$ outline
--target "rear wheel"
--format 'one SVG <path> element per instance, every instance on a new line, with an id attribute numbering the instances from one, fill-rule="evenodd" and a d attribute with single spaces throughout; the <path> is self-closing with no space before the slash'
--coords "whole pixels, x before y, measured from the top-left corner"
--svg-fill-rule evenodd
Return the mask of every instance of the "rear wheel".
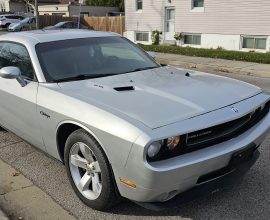
<path id="1" fill-rule="evenodd" d="M 113 174 L 109 163 L 107 159 L 105 154 L 98 143 L 92 136 L 82 129 L 73 132 L 68 138 L 66 142 L 65 149 L 65 163 L 68 176 L 72 186 L 75 192 L 80 199 L 87 205 L 95 209 L 100 210 L 107 210 L 113 206 L 117 202 L 119 197 L 117 191 L 114 181 Z"/>

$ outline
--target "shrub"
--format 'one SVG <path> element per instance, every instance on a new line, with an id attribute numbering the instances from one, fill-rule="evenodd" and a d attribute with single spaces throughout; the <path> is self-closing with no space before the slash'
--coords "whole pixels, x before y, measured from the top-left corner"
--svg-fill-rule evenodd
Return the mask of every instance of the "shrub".
<path id="1" fill-rule="evenodd" d="M 175 40 L 179 41 L 183 39 L 184 37 L 183 33 L 175 33 L 174 37 L 175 39 Z"/>
<path id="2" fill-rule="evenodd" d="M 160 34 L 162 34 L 160 31 L 156 30 L 154 31 L 152 31 L 152 36 L 151 34 L 152 41 L 152 45 L 159 45 L 160 41 Z"/>
<path id="3" fill-rule="evenodd" d="M 185 47 L 181 47 L 173 45 L 168 46 L 164 45 L 140 45 L 144 50 L 149 51 L 164 53 L 169 53 L 190 56 L 204 57 L 215 58 L 233 60 L 244 61 L 260 63 L 270 64 L 270 53 L 261 53 L 251 52 L 231 51 L 227 50 L 207 49 L 197 48 Z"/>

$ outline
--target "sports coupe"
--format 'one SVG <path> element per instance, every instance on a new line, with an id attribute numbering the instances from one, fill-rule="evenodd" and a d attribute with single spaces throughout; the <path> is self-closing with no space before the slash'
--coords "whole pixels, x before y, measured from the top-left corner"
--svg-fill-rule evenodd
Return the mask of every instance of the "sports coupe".
<path id="1" fill-rule="evenodd" d="M 258 148 L 269 132 L 270 122 L 270 94 L 255 86 L 239 81 L 211 74 L 161 65 L 150 55 L 128 40 L 121 36 L 111 33 L 82 30 L 40 30 L 34 31 L 8 34 L 0 36 L 0 123 L 1 127 L 14 133 L 29 143 L 64 163 L 71 184 L 75 192 L 82 201 L 94 209 L 107 210 L 117 203 L 122 196 L 143 205 L 159 206 L 178 199 L 191 198 L 207 193 L 216 192 L 226 183 L 234 182 L 252 166 L 259 156 Z"/>

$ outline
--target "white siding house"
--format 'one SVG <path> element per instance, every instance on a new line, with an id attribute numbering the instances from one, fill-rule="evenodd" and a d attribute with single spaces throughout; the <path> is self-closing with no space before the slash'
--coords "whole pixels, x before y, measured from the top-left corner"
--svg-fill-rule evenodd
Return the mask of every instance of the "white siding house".
<path id="1" fill-rule="evenodd" d="M 220 47 L 229 50 L 255 51 L 270 52 L 270 0 L 125 0 L 126 18 L 126 37 L 135 42 L 147 44 L 151 44 L 151 31 L 158 30 L 162 32 L 162 39 L 161 43 L 175 43 L 174 34 L 181 33 L 185 36 L 181 42 L 184 46 L 188 46 L 206 48 L 216 48 Z"/>

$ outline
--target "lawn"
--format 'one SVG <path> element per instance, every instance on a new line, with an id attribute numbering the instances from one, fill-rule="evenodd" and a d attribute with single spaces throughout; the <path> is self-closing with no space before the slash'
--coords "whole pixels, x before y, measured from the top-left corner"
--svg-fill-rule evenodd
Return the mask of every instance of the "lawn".
<path id="1" fill-rule="evenodd" d="M 203 57 L 216 58 L 232 60 L 243 61 L 254 62 L 259 63 L 270 64 L 270 53 L 245 52 L 236 51 L 232 51 L 220 49 L 205 49 L 197 48 L 185 47 L 181 47 L 173 45 L 140 45 L 142 44 L 138 45 L 145 50 L 148 51 L 158 52 L 163 53 L 169 53 L 183 55 L 190 56 Z"/>

